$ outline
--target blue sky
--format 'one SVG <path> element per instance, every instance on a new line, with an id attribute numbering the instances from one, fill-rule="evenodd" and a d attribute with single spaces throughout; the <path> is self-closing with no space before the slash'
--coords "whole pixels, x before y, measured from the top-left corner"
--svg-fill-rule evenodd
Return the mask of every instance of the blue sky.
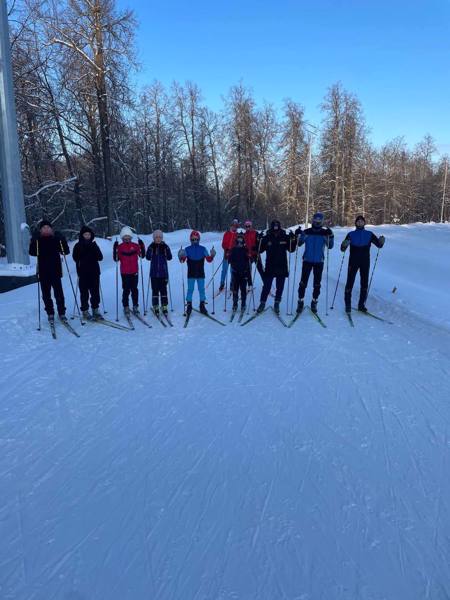
<path id="1" fill-rule="evenodd" d="M 319 106 L 329 86 L 338 80 L 361 100 L 367 123 L 371 129 L 371 139 L 377 145 L 402 134 L 411 147 L 428 132 L 434 137 L 441 152 L 450 153 L 450 1 L 358 0 L 240 0 L 118 0 L 118 6 L 132 8 L 139 24 L 136 42 L 138 58 L 143 68 L 136 79 L 139 85 L 158 79 L 168 86 L 173 81 L 191 80 L 198 84 L 208 105 L 214 109 L 220 108 L 229 88 L 240 81 L 252 89 L 257 103 L 268 101 L 281 108 L 284 98 L 290 97 L 304 106 L 308 120 L 317 124 L 321 118 Z"/>

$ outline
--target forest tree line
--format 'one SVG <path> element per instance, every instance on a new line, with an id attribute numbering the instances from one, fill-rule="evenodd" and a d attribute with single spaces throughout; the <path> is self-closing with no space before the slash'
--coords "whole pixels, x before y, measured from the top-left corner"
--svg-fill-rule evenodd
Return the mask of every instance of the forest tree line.
<path id="1" fill-rule="evenodd" d="M 134 49 L 137 24 L 131 11 L 118 11 L 114 0 L 21 0 L 11 7 L 10 22 L 17 113 L 27 219 L 32 227 L 45 215 L 70 237 L 85 223 L 95 228 L 99 235 L 115 234 L 124 223 L 145 234 L 156 228 L 171 230 L 188 227 L 204 230 L 225 229 L 232 218 L 251 218 L 259 228 L 276 216 L 286 225 L 304 222 L 309 198 L 308 216 L 318 209 L 325 213 L 329 225 L 352 225 L 355 213 L 365 213 L 368 222 L 377 224 L 440 220 L 445 176 L 445 159 L 436 160 L 436 146 L 428 134 L 411 150 L 402 138 L 393 139 L 378 149 L 371 144 L 360 100 L 337 82 L 327 90 L 321 105 L 322 120 L 315 129 L 305 120 L 304 107 L 297 101 L 287 98 L 281 111 L 268 103 L 258 106 L 250 89 L 239 83 L 230 89 L 219 112 L 211 110 L 203 102 L 201 91 L 194 82 L 175 83 L 167 89 L 157 80 L 137 91 L 130 81 L 137 67 Z M 449 204 L 445 204 L 444 219 L 449 219 Z"/>

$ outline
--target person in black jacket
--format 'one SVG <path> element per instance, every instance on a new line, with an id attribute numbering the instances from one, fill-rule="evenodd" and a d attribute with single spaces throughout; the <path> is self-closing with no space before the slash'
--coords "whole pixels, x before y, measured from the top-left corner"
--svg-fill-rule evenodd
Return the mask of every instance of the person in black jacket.
<path id="1" fill-rule="evenodd" d="M 61 256 L 71 254 L 66 240 L 62 234 L 54 230 L 50 221 L 45 219 L 40 222 L 38 231 L 34 233 L 30 242 L 29 251 L 29 255 L 37 257 L 37 270 L 42 292 L 42 296 L 49 321 L 54 321 L 54 306 L 51 294 L 52 288 L 56 303 L 59 317 L 64 320 L 66 311 L 64 294 L 61 281 L 62 277 Z"/>
<path id="2" fill-rule="evenodd" d="M 245 237 L 243 233 L 238 233 L 236 238 L 235 245 L 230 251 L 228 260 L 231 268 L 232 277 L 231 284 L 231 289 L 233 293 L 233 305 L 232 310 L 236 311 L 238 307 L 239 290 L 241 294 L 241 311 L 244 311 L 246 307 L 247 287 L 251 278 L 250 271 L 250 258 L 248 250 L 245 244 Z"/>
<path id="3" fill-rule="evenodd" d="M 292 232 L 287 233 L 281 227 L 280 221 L 273 220 L 267 234 L 261 239 L 260 253 L 266 252 L 266 261 L 265 268 L 264 283 L 260 299 L 260 304 L 257 310 L 260 313 L 264 311 L 266 301 L 271 289 L 272 284 L 274 277 L 276 280 L 276 293 L 274 305 L 275 312 L 279 313 L 279 308 L 286 279 L 289 275 L 288 269 L 287 252 L 293 252 L 296 247 L 296 239 Z"/>
<path id="4" fill-rule="evenodd" d="M 79 280 L 79 284 L 81 304 L 80 307 L 84 318 L 90 318 L 89 309 L 89 296 L 92 309 L 92 316 L 95 318 L 102 318 L 99 310 L 100 298 L 100 270 L 99 261 L 103 260 L 102 252 L 96 242 L 94 241 L 95 235 L 94 231 L 87 226 L 83 226 L 80 231 L 79 240 L 74 246 L 72 257 L 76 264 L 77 273 Z"/>
<path id="5" fill-rule="evenodd" d="M 145 258 L 151 262 L 150 270 L 150 274 L 152 290 L 152 308 L 156 315 L 159 316 L 159 304 L 161 296 L 161 310 L 164 315 L 168 316 L 168 299 L 167 288 L 169 276 L 168 269 L 168 261 L 172 260 L 172 254 L 169 246 L 163 240 L 163 233 L 160 229 L 153 232 L 153 242 L 148 246 Z"/>

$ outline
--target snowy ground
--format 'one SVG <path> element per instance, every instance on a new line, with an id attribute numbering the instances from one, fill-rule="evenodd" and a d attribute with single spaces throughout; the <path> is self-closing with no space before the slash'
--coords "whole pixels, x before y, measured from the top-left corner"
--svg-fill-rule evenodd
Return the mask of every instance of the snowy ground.
<path id="1" fill-rule="evenodd" d="M 292 329 L 284 329 L 270 311 L 242 329 L 235 323 L 224 328 L 194 313 L 187 330 L 182 328 L 181 267 L 174 261 L 171 266 L 174 329 L 164 329 L 153 319 L 152 331 L 137 323 L 135 333 L 73 323 L 82 336 L 78 340 L 59 326 L 57 342 L 51 339 L 47 326 L 36 332 L 36 285 L 0 295 L 0 330 L 2 338 L 0 409 L 0 599 L 9 600 L 442 600 L 450 598 L 450 393 L 450 225 L 411 225 L 373 228 L 388 239 L 379 259 L 368 308 L 394 322 L 392 326 L 355 313 L 353 330 L 343 313 L 342 285 L 334 309 L 326 318 L 323 292 L 319 310 L 329 328 L 323 329 L 306 311 Z M 115 310 L 114 275 L 110 242 L 100 242 L 106 255 L 101 280 L 109 317 Z M 330 254 L 330 302 L 341 258 L 338 246 Z M 186 243 L 187 231 L 166 236 L 174 251 Z M 220 248 L 218 234 L 206 234 L 201 241 Z M 226 320 L 221 297 L 216 306 L 217 316 Z M 338 244 L 347 230 L 336 230 Z M 70 285 L 65 275 L 65 289 L 70 299 Z"/>

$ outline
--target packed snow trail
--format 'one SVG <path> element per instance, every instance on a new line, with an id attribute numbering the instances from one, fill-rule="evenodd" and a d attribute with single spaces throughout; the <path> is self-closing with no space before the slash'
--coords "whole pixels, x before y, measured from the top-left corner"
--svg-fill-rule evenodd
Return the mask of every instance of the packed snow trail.
<path id="1" fill-rule="evenodd" d="M 194 312 L 187 328 L 183 329 L 180 267 L 175 260 L 170 266 L 174 305 L 173 328 L 162 328 L 150 314 L 151 330 L 138 322 L 130 333 L 71 320 L 81 337 L 77 339 L 56 322 L 58 339 L 53 341 L 46 323 L 36 332 L 36 285 L 0 295 L 2 349 L 0 428 L 0 598 L 7 600 L 394 600 L 444 600 L 450 596 L 450 478 L 450 403 L 449 226 L 375 227 L 388 238 L 376 271 L 368 306 L 376 314 L 393 320 L 392 326 L 354 312 L 354 330 L 343 313 L 343 280 L 334 309 L 326 318 L 322 292 L 319 313 L 328 326 L 324 330 L 306 310 L 290 330 L 281 326 L 270 310 L 242 329 L 223 312 L 223 297 L 216 299 L 216 316 L 228 325 L 223 328 Z M 102 283 L 109 318 L 114 319 L 114 268 L 110 259 L 111 243 L 101 241 L 105 256 Z M 186 231 L 166 236 L 174 252 L 186 241 Z M 216 233 L 201 237 L 207 247 L 221 247 Z M 329 273 L 336 277 L 341 253 L 334 252 Z M 64 280 L 68 308 L 72 308 L 67 275 Z M 348 230 L 336 230 L 338 244 Z M 409 279 L 406 270 L 410 262 L 416 266 Z"/>

